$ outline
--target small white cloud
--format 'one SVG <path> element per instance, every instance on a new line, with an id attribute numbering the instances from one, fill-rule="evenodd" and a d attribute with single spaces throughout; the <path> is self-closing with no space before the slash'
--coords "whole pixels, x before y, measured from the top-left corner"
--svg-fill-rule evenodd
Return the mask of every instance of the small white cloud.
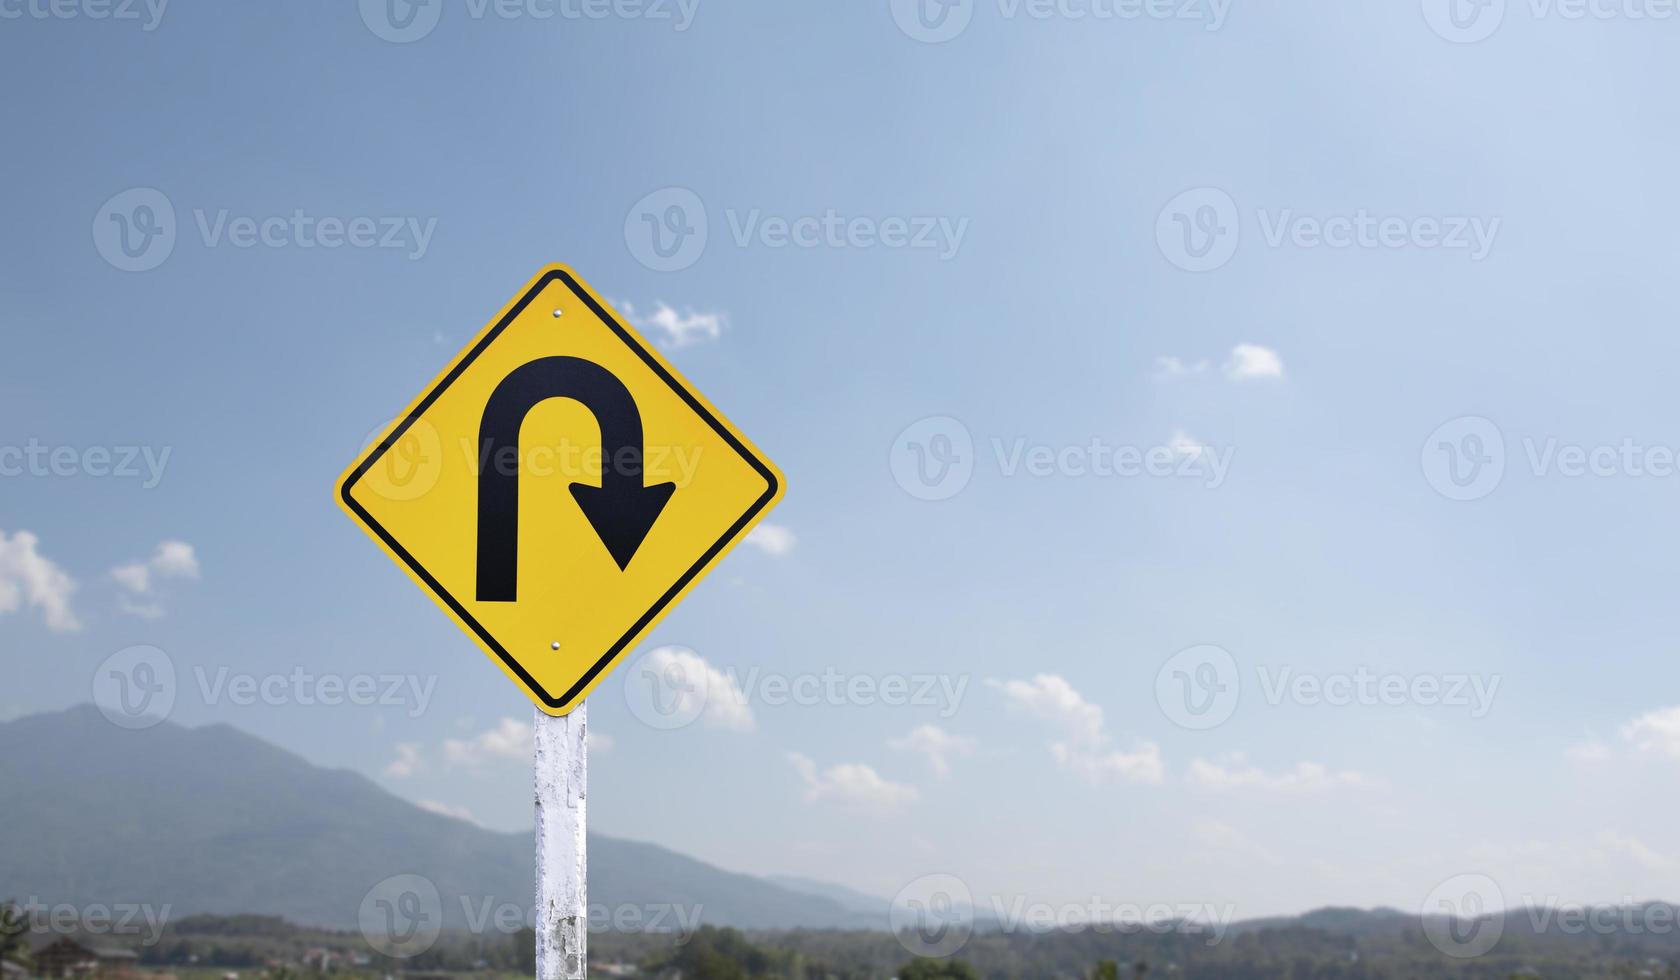
<path id="1" fill-rule="evenodd" d="M 1254 344 L 1240 343 L 1232 349 L 1230 356 L 1223 366 L 1224 376 L 1233 381 L 1240 381 L 1270 378 L 1282 378 L 1284 372 L 1280 357 L 1274 350 Z"/>
<path id="2" fill-rule="evenodd" d="M 146 620 L 159 620 L 165 616 L 166 611 L 162 605 L 155 603 L 136 602 L 128 597 L 119 595 L 118 600 L 118 606 L 119 610 Z"/>
<path id="3" fill-rule="evenodd" d="M 1176 356 L 1162 356 L 1155 359 L 1155 376 L 1157 380 L 1167 381 L 1204 374 L 1210 365 L 1204 360 L 1193 363 L 1188 363 Z"/>
<path id="4" fill-rule="evenodd" d="M 1196 758 L 1190 764 L 1186 779 L 1191 785 L 1214 791 L 1253 789 L 1277 792 L 1315 793 L 1342 787 L 1368 787 L 1375 784 L 1369 777 L 1354 771 L 1332 771 L 1319 763 L 1301 762 L 1291 769 L 1273 775 L 1249 764 L 1243 754 L 1236 753 L 1216 762 Z"/>
<path id="5" fill-rule="evenodd" d="M 658 302 L 654 311 L 646 316 L 638 316 L 630 303 L 620 303 L 619 307 L 632 324 L 643 331 L 656 333 L 671 347 L 679 348 L 703 341 L 712 341 L 720 338 L 727 318 L 722 313 L 704 313 L 692 311 L 682 314 L 662 302 Z"/>
<path id="6" fill-rule="evenodd" d="M 791 530 L 785 526 L 767 523 L 761 523 L 749 532 L 745 540 L 747 544 L 753 545 L 772 557 L 784 557 L 793 551 L 797 543 L 797 538 Z"/>
<path id="7" fill-rule="evenodd" d="M 1274 852 L 1255 842 L 1245 834 L 1231 826 L 1211 818 L 1199 817 L 1192 822 L 1191 835 L 1193 842 L 1205 849 L 1224 855 L 1234 855 L 1252 858 L 1266 864 L 1275 865 L 1283 863 L 1281 858 Z"/>
<path id="8" fill-rule="evenodd" d="M 160 544 L 152 560 L 152 567 L 160 576 L 168 578 L 184 578 L 197 579 L 200 574 L 200 568 L 193 545 L 179 541 L 165 541 Z"/>
<path id="9" fill-rule="evenodd" d="M 133 563 L 112 568 L 111 574 L 118 584 L 128 591 L 138 594 L 144 594 L 150 590 L 150 569 L 145 563 Z"/>
<path id="10" fill-rule="evenodd" d="M 975 747 L 975 741 L 970 738 L 955 736 L 932 724 L 925 724 L 914 729 L 905 736 L 891 739 L 887 743 L 892 749 L 914 753 L 922 756 L 933 773 L 940 778 L 948 778 L 950 771 L 950 762 L 953 757 L 970 755 Z"/>
<path id="11" fill-rule="evenodd" d="M 165 611 L 162 603 L 156 600 L 144 602 L 129 597 L 155 596 L 158 580 L 175 579 L 197 580 L 200 576 L 200 568 L 193 546 L 183 541 L 163 541 L 149 560 L 123 564 L 112 569 L 110 575 L 129 596 L 119 596 L 119 607 L 122 611 L 148 619 L 162 618 Z"/>
<path id="12" fill-rule="evenodd" d="M 885 812 L 915 800 L 918 795 L 914 787 L 891 782 L 882 778 L 872 767 L 859 763 L 839 764 L 819 772 L 815 763 L 800 753 L 790 752 L 785 755 L 798 772 L 805 785 L 803 796 L 806 802 L 832 801 L 847 807 Z"/>
<path id="13" fill-rule="evenodd" d="M 1669 859 L 1636 838 L 1608 830 L 1600 833 L 1596 839 L 1597 845 L 1607 852 L 1625 857 L 1650 870 L 1664 870 L 1670 865 Z"/>
<path id="14" fill-rule="evenodd" d="M 18 611 L 25 602 L 41 611 L 47 627 L 54 632 L 73 632 L 81 629 L 81 624 L 70 608 L 71 597 L 77 587 L 73 579 L 54 563 L 38 552 L 39 539 L 28 531 L 19 531 L 9 537 L 0 529 L 0 615 Z"/>
<path id="15" fill-rule="evenodd" d="M 1621 729 L 1622 736 L 1641 751 L 1664 755 L 1670 758 L 1680 760 L 1680 705 L 1650 712 L 1635 719 Z"/>
<path id="16" fill-rule="evenodd" d="M 1167 443 L 1172 452 L 1182 457 L 1199 460 L 1208 452 L 1208 446 L 1181 430 L 1175 430 Z"/>
<path id="17" fill-rule="evenodd" d="M 1058 729 L 1064 737 L 1050 745 L 1050 752 L 1060 767 L 1087 781 L 1095 783 L 1117 778 L 1131 782 L 1157 784 L 1163 781 L 1166 769 L 1157 744 L 1140 739 L 1129 751 L 1115 749 L 1106 730 L 1102 709 L 1086 700 L 1061 676 L 1041 674 L 1031 680 L 987 681 L 988 685 L 1004 693 L 1007 710 L 1025 714 Z"/>
<path id="18" fill-rule="evenodd" d="M 755 719 L 747 697 L 732 676 L 714 667 L 694 651 L 679 647 L 661 647 L 649 652 L 636 669 L 642 677 L 658 684 L 658 696 L 664 703 L 663 710 L 673 717 L 698 718 L 708 727 L 737 732 L 751 732 L 755 727 Z"/>
<path id="19" fill-rule="evenodd" d="M 474 768 L 497 762 L 515 761 L 529 763 L 534 754 L 533 731 L 530 723 L 504 717 L 495 727 L 466 739 L 446 739 L 443 743 L 443 757 L 450 765 Z"/>
<path id="20" fill-rule="evenodd" d="M 387 776 L 394 778 L 407 778 L 425 770 L 426 766 L 419 743 L 411 742 L 396 743 L 395 750 L 398 756 L 384 767 L 384 771 Z"/>
<path id="21" fill-rule="evenodd" d="M 1129 751 L 1104 748 L 1093 749 L 1064 743 L 1052 744 L 1052 755 L 1061 767 L 1090 783 L 1102 783 L 1116 778 L 1128 782 L 1157 785 L 1163 782 L 1165 777 L 1165 765 L 1158 744 L 1148 740 L 1138 740 Z"/>
<path id="22" fill-rule="evenodd" d="M 1610 745 L 1597 738 L 1591 738 L 1569 746 L 1564 753 L 1566 759 L 1571 762 L 1584 765 L 1598 764 L 1610 761 L 1614 756 L 1614 752 Z"/>
<path id="23" fill-rule="evenodd" d="M 591 731 L 587 733 L 587 748 L 590 753 L 604 753 L 612 750 L 616 744 L 615 740 L 609 735 L 602 733 Z"/>
<path id="24" fill-rule="evenodd" d="M 422 800 L 417 804 L 421 809 L 431 813 L 476 824 L 476 819 L 470 810 L 463 806 L 452 806 L 432 800 Z"/>

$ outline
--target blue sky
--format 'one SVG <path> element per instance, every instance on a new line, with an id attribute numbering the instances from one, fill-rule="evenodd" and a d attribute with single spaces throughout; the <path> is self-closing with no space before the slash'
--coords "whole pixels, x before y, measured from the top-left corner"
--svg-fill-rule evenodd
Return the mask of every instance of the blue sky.
<path id="1" fill-rule="evenodd" d="M 957 874 L 978 897 L 1229 904 L 1248 916 L 1340 903 L 1416 908 L 1456 875 L 1489 875 L 1506 898 L 1653 899 L 1674 881 L 1680 699 L 1669 612 L 1676 571 L 1674 364 L 1675 20 L 1635 0 L 1576 9 L 1527 0 L 1443 15 L 1443 3 L 1246 5 L 1050 5 L 973 0 L 944 21 L 889 2 L 550 7 L 433 0 L 409 43 L 377 5 L 173 3 L 155 17 L 91 19 L 97 4 L 0 4 L 6 227 L 0 238 L 0 449 L 0 638 L 11 674 L 0 708 L 12 716 L 90 701 L 98 666 L 134 644 L 159 648 L 175 671 L 174 721 L 232 723 L 321 763 L 361 771 L 397 793 L 505 830 L 529 826 L 528 703 L 332 505 L 332 482 L 361 445 L 545 262 L 566 261 L 617 302 L 789 476 L 771 533 L 732 555 L 645 644 L 652 663 L 714 678 L 686 726 L 654 727 L 616 677 L 593 696 L 592 826 L 749 872 L 806 874 L 889 895 L 924 873 Z M 238 704 L 220 678 L 295 675 L 407 683 L 396 705 L 305 704 L 292 692 Z M 645 234 L 672 206 L 695 246 L 662 259 Z M 1172 699 L 1198 677 L 1229 717 L 1212 727 Z M 862 686 L 789 704 L 775 683 L 838 677 Z M 915 452 L 969 475 L 959 489 L 912 480 Z M 1101 465 L 1134 452 L 1155 474 Z M 896 683 L 949 695 L 889 698 Z"/>

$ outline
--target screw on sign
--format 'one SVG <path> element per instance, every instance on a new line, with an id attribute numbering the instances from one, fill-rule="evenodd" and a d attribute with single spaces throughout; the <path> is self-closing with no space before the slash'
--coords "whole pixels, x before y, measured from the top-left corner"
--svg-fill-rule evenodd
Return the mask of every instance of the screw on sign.
<path id="1" fill-rule="evenodd" d="M 781 499 L 785 480 L 764 455 L 569 268 L 555 264 L 541 271 L 359 456 L 339 482 L 338 503 L 536 705 L 538 979 L 583 977 L 586 964 L 586 697 L 641 639 Z M 424 482 L 410 481 L 416 432 L 427 445 Z"/>

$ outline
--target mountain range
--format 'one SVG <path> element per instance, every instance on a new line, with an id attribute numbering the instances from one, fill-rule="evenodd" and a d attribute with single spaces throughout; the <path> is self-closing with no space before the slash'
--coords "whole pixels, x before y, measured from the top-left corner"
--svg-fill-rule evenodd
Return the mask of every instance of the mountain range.
<path id="1" fill-rule="evenodd" d="M 355 929 L 363 901 L 377 884 L 397 874 L 420 874 L 437 885 L 446 925 L 460 925 L 485 905 L 530 907 L 534 877 L 532 836 L 496 832 L 418 807 L 351 771 L 325 769 L 225 724 L 188 728 L 167 722 L 138 732 L 117 728 L 92 705 L 0 723 L 0 829 L 10 843 L 0 849 L 0 896 L 79 905 L 125 903 L 169 904 L 175 917 L 200 913 L 276 914 L 303 925 Z M 745 928 L 885 928 L 888 902 L 808 879 L 771 880 L 730 872 L 652 844 L 591 835 L 589 844 L 591 908 L 672 907 L 707 923 Z"/>

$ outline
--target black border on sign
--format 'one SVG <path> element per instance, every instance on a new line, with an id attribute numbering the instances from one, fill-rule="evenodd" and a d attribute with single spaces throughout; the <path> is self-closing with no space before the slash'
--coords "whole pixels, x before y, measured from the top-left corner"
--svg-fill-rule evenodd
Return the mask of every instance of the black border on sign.
<path id="1" fill-rule="evenodd" d="M 548 271 L 482 339 L 438 383 L 403 421 L 346 478 L 340 490 L 342 502 L 396 554 L 472 631 L 545 705 L 564 710 L 649 623 L 660 614 L 743 529 L 774 500 L 780 487 L 776 475 L 648 351 L 644 346 L 564 270 Z M 606 651 L 572 687 L 557 697 L 542 688 L 522 665 L 351 495 L 356 482 L 386 453 L 485 349 L 490 345 L 551 282 L 559 280 L 588 308 L 768 483 L 767 489 L 737 521 Z"/>

